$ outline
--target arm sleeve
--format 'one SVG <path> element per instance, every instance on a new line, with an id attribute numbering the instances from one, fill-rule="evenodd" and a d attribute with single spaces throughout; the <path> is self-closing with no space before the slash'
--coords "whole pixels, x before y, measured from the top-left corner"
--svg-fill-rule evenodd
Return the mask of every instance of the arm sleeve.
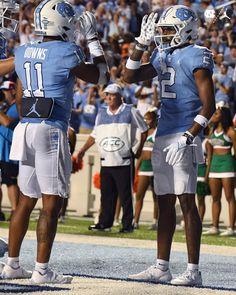
<path id="1" fill-rule="evenodd" d="M 159 58 L 160 56 L 158 50 L 154 50 L 151 56 L 150 61 L 150 62 L 157 72 L 157 74 L 159 70 L 160 72 L 160 58 Z"/>

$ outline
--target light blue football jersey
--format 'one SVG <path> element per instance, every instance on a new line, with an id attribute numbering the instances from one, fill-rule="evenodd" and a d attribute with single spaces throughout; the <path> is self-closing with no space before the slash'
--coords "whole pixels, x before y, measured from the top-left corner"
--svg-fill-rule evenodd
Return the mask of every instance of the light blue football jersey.
<path id="1" fill-rule="evenodd" d="M 43 120 L 48 124 L 58 127 L 65 131 L 67 131 L 73 100 L 73 95 L 74 77 L 70 75 L 70 70 L 79 64 L 84 61 L 84 56 L 80 48 L 76 45 L 74 43 L 55 40 L 56 41 L 42 42 L 34 42 L 26 44 L 15 49 L 15 68 L 18 76 L 22 83 L 25 98 L 26 97 L 37 97 L 54 98 L 54 105 L 53 110 L 49 119 Z M 23 118 L 21 122 L 41 122 L 43 119 L 27 118 Z"/>
<path id="2" fill-rule="evenodd" d="M 197 69 L 208 69 L 212 74 L 214 65 L 211 51 L 206 48 L 195 45 L 190 45 L 182 48 L 176 49 L 171 53 L 170 49 L 167 53 L 160 54 L 157 48 L 153 53 L 150 62 L 156 70 L 160 87 L 160 91 L 159 95 L 161 100 L 161 115 L 158 124 L 157 136 L 161 136 L 185 131 L 192 126 L 194 118 L 199 112 L 202 105 L 198 93 L 193 73 Z"/>

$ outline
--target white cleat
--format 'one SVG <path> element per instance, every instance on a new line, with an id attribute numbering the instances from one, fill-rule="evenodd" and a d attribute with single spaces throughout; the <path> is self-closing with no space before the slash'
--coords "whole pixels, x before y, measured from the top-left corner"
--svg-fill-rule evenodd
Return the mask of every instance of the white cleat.
<path id="1" fill-rule="evenodd" d="M 228 228 L 228 229 L 224 231 L 221 233 L 220 232 L 220 236 L 224 237 L 228 237 L 235 236 L 235 232 L 234 231 L 232 228 Z"/>
<path id="2" fill-rule="evenodd" d="M 48 269 L 46 273 L 43 275 L 37 271 L 35 269 L 33 272 L 31 279 L 30 278 L 31 283 L 38 284 L 70 284 L 73 278 L 72 276 L 67 276 L 60 274 L 58 274 L 54 272 L 50 269 Z"/>
<path id="3" fill-rule="evenodd" d="M 158 283 L 165 283 L 169 282 L 172 278 L 172 276 L 169 269 L 168 269 L 165 271 L 160 270 L 156 265 L 152 265 L 154 266 L 150 266 L 148 269 L 137 274 L 129 275 L 129 279 L 144 281 Z"/>
<path id="4" fill-rule="evenodd" d="M 6 264 L 3 269 L 2 272 L 1 277 L 4 279 L 23 279 L 30 278 L 32 274 L 32 272 L 30 271 L 28 271 L 23 268 L 19 266 L 18 268 L 13 268 L 10 266 Z"/>
<path id="5" fill-rule="evenodd" d="M 188 286 L 200 286 L 202 285 L 202 281 L 201 272 L 197 271 L 194 271 L 186 270 L 183 274 L 179 276 L 174 279 L 171 280 L 171 284 L 173 285 Z"/>
<path id="6" fill-rule="evenodd" d="M 204 232 L 203 231 L 203 235 L 218 235 L 220 232 L 218 228 L 217 227 L 213 227 L 208 230 Z"/>

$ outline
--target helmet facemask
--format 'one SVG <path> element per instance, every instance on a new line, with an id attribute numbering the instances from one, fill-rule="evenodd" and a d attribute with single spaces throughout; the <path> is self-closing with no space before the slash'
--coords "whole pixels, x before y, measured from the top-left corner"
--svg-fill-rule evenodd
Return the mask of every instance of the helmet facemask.
<path id="1" fill-rule="evenodd" d="M 15 15 L 19 13 L 19 6 L 16 2 L 15 0 L 0 0 L 0 26 L 1 30 L 7 30 L 12 32 L 16 32 L 18 28 L 18 26 L 17 15 L 15 18 Z"/>
<path id="2" fill-rule="evenodd" d="M 159 26 L 157 24 L 157 30 L 158 34 L 155 36 L 154 37 L 154 41 L 156 45 L 159 49 L 165 50 L 175 46 L 179 43 L 180 37 L 179 39 L 178 33 L 175 26 L 171 25 Z"/>

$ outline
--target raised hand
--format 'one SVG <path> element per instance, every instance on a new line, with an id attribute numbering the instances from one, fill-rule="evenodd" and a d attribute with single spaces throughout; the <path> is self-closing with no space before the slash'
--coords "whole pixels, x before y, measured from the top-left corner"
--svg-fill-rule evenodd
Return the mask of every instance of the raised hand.
<path id="1" fill-rule="evenodd" d="M 80 32 L 83 36 L 88 42 L 91 41 L 96 40 L 98 37 L 96 26 L 96 19 L 94 15 L 88 11 L 85 11 L 79 18 L 79 24 Z"/>
<path id="2" fill-rule="evenodd" d="M 156 22 L 156 21 L 158 14 L 153 12 L 149 15 L 145 15 L 142 20 L 140 36 L 135 38 L 138 43 L 143 46 L 149 46 L 151 43 L 155 34 Z"/>

